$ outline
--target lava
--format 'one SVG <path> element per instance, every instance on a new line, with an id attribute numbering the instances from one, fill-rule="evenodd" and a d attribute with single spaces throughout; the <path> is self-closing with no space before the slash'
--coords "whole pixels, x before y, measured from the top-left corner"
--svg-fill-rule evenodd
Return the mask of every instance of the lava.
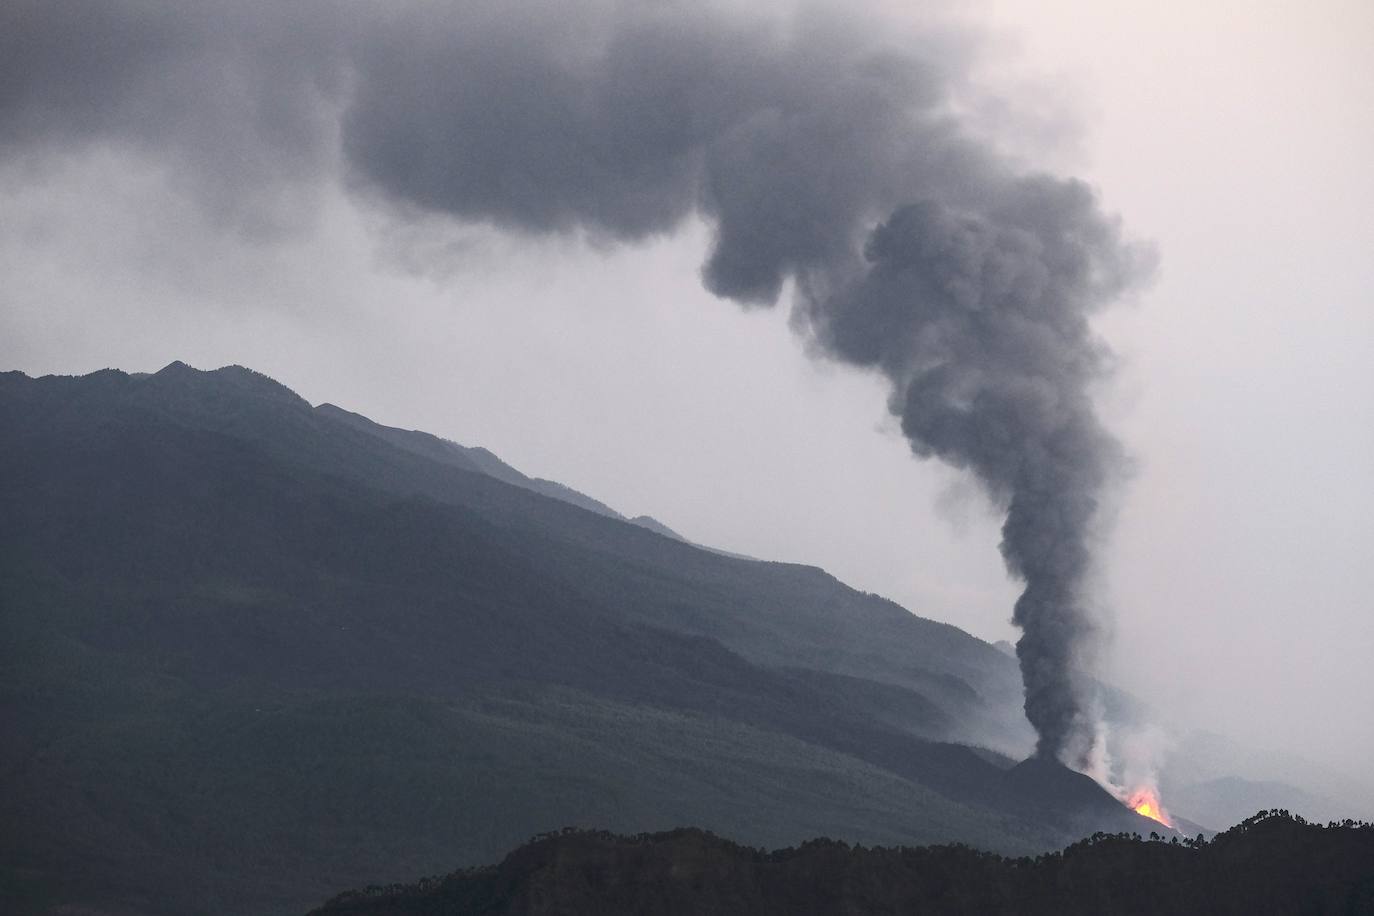
<path id="1" fill-rule="evenodd" d="M 1173 827 L 1168 813 L 1161 804 L 1156 790 L 1149 787 L 1142 787 L 1132 792 L 1126 803 L 1128 807 L 1137 813 L 1169 827 Z"/>

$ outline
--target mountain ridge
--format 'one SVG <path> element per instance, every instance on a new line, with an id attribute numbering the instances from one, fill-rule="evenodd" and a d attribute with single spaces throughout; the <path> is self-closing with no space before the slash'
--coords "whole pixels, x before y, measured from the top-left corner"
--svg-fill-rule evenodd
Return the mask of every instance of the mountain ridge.
<path id="1" fill-rule="evenodd" d="M 0 377 L 0 575 L 5 583 L 0 654 L 0 704 L 13 739 L 1 755 L 0 884 L 53 904 L 136 905 L 153 912 L 288 912 L 367 875 L 392 879 L 490 859 L 532 833 L 572 823 L 629 831 L 694 823 L 752 842 L 781 845 L 819 834 L 892 843 L 956 840 L 1017 853 L 1053 847 L 1077 835 L 1009 785 L 1001 757 L 967 745 L 1028 746 L 1014 660 L 972 636 L 845 586 L 819 568 L 727 557 L 475 470 L 438 438 L 364 430 L 249 369 L 203 373 L 179 363 L 149 376 Z M 1140 820 L 1118 805 L 1106 820 L 1120 827 Z M 276 863 L 288 859 L 309 864 L 286 874 Z"/>

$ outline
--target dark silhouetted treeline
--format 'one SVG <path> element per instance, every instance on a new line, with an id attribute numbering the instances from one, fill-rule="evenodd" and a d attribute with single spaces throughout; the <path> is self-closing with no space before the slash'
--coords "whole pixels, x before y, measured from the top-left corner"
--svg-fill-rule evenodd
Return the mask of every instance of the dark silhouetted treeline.
<path id="1" fill-rule="evenodd" d="M 407 886 L 375 887 L 340 895 L 311 916 L 543 916 L 684 916 L 688 914 L 806 916 L 810 914 L 1056 914 L 1374 914 L 1374 825 L 1352 820 L 1320 826 L 1277 810 L 1258 814 L 1211 840 L 1143 839 L 1136 835 L 1097 834 L 1060 852 L 1032 858 L 1006 858 L 958 844 L 917 848 L 869 848 L 823 839 L 775 852 L 756 851 L 692 828 L 632 837 L 573 830 L 537 837 L 495 866 L 468 870 Z"/>

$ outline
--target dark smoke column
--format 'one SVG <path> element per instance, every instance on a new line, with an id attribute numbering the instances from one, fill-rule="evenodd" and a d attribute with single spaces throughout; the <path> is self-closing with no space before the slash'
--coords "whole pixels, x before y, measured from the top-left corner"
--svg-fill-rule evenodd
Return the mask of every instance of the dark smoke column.
<path id="1" fill-rule="evenodd" d="M 1095 631 L 1085 592 L 1099 502 L 1120 461 L 1117 443 L 1100 427 L 1088 395 L 1089 384 L 1104 371 L 1104 355 L 1086 321 L 1093 308 L 1116 297 L 1133 274 L 1113 225 L 1098 214 L 1092 195 L 1082 184 L 1031 177 L 1012 182 L 994 207 L 975 214 L 927 201 L 903 207 L 873 231 L 865 247 L 867 272 L 841 289 L 804 300 L 813 331 L 829 353 L 856 365 L 878 367 L 892 384 L 890 406 L 917 456 L 934 456 L 973 473 L 1006 514 L 1000 550 L 1011 573 L 1026 583 L 1012 619 L 1024 632 L 1016 647 L 1026 690 L 1025 711 L 1039 736 L 1037 753 L 1082 766 L 1093 741 L 1093 723 L 1086 717 L 1078 656 Z"/>
<path id="2" fill-rule="evenodd" d="M 386 201 L 524 232 L 584 232 L 601 241 L 632 240 L 671 230 L 695 213 L 710 221 L 716 236 L 702 279 L 715 294 L 751 305 L 776 303 L 787 279 L 795 280 L 797 325 L 819 353 L 882 373 L 891 385 L 890 406 L 914 452 L 970 471 L 1006 515 L 1001 550 L 1010 572 L 1026 584 L 1014 612 L 1028 717 L 1039 734 L 1038 753 L 1081 766 L 1092 740 L 1077 661 L 1095 629 L 1085 593 L 1098 506 L 1118 467 L 1118 447 L 1095 418 L 1088 387 L 1105 369 L 1106 355 L 1089 330 L 1088 315 L 1130 287 L 1149 265 L 1080 182 L 1020 172 L 960 128 L 948 102 L 967 62 L 958 45 L 931 40 L 917 53 L 833 19 L 800 17 L 781 26 L 663 5 L 487 5 L 475 1 L 450 8 L 418 4 L 361 29 L 348 51 L 351 95 L 341 131 L 346 161 L 359 182 Z"/>

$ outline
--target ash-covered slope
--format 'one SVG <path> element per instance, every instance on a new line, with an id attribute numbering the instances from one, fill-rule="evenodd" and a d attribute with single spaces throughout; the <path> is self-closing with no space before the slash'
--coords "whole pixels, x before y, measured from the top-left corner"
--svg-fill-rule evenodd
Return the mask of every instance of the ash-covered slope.
<path id="1" fill-rule="evenodd" d="M 1025 743 L 1014 661 L 965 633 L 846 587 L 818 569 L 721 556 L 469 465 L 472 451 L 309 404 L 269 378 L 238 367 L 202 373 L 176 362 L 153 376 L 106 371 L 79 378 L 0 376 L 0 704 L 7 739 L 0 747 L 0 891 L 6 910 L 40 912 L 64 904 L 157 913 L 291 912 L 337 888 L 491 860 L 532 833 L 573 824 L 629 831 L 700 825 L 745 842 L 779 846 L 822 834 L 864 842 L 919 843 L 955 840 L 1016 853 L 1059 846 L 1074 834 L 1009 785 L 1004 770 L 962 743 Z"/>

